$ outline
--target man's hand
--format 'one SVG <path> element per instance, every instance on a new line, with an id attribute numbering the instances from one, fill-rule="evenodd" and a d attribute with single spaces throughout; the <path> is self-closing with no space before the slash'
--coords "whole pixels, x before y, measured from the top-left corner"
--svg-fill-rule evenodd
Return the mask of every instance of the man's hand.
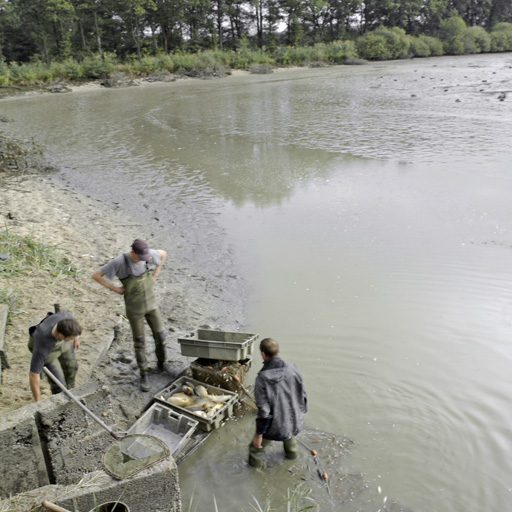
<path id="1" fill-rule="evenodd" d="M 100 269 L 96 269 L 91 276 L 92 279 L 96 281 L 103 286 L 116 293 L 122 295 L 125 293 L 125 288 L 122 286 L 116 286 L 111 282 L 104 277 Z"/>
<path id="2" fill-rule="evenodd" d="M 166 258 L 167 252 L 163 250 L 159 250 L 161 260 L 159 265 L 156 266 L 152 277 L 155 282 L 164 264 Z"/>
<path id="3" fill-rule="evenodd" d="M 73 341 L 73 347 L 76 352 L 79 349 L 80 345 L 80 341 L 79 337 L 76 337 Z"/>
<path id="4" fill-rule="evenodd" d="M 262 438 L 263 438 L 262 434 L 256 434 L 254 438 L 253 437 L 252 445 L 257 449 L 261 449 L 262 447 Z"/>

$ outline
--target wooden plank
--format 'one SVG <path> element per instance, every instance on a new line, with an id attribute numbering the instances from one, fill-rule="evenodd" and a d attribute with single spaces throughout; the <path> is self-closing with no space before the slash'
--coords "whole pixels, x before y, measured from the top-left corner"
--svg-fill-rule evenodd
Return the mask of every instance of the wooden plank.
<path id="1" fill-rule="evenodd" d="M 5 350 L 5 333 L 9 308 L 7 304 L 0 304 L 0 384 L 1 382 L 1 376 L 2 368 L 9 368 L 7 357 Z"/>

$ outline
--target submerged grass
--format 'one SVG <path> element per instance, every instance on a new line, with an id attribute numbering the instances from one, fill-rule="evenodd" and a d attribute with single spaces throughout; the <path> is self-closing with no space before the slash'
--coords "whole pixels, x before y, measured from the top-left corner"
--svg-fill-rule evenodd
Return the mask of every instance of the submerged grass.
<path id="1" fill-rule="evenodd" d="M 319 504 L 315 502 L 313 498 L 310 497 L 311 489 L 306 488 L 302 483 L 291 489 L 287 489 L 287 498 L 282 504 L 282 508 L 275 508 L 275 504 L 272 504 L 270 500 L 262 507 L 258 500 L 253 496 L 256 505 L 251 505 L 256 512 L 270 512 L 273 510 L 282 510 L 288 512 L 302 512 L 306 511 L 317 512 L 320 510 Z"/>
<path id="2" fill-rule="evenodd" d="M 292 489 L 287 489 L 287 498 L 275 504 L 269 497 L 263 506 L 253 495 L 254 504 L 249 504 L 250 510 L 258 512 L 270 512 L 274 511 L 293 512 L 302 512 L 306 511 L 317 512 L 320 510 L 320 506 L 314 499 L 310 497 L 311 490 L 301 483 Z M 195 503 L 194 490 L 186 508 L 186 512 L 196 512 L 200 503 Z M 213 496 L 213 501 L 215 512 L 219 511 L 215 496 Z M 240 508 L 240 512 L 244 512 L 245 509 Z"/>

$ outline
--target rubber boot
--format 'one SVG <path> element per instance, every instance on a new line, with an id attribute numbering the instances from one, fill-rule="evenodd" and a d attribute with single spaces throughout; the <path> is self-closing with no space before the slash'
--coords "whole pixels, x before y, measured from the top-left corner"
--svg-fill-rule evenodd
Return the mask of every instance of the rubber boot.
<path id="1" fill-rule="evenodd" d="M 249 446 L 249 458 L 248 462 L 250 466 L 256 468 L 261 469 L 265 469 L 264 456 L 265 450 L 268 445 L 271 441 L 266 439 L 262 439 L 262 448 L 259 449 L 255 448 L 251 441 L 251 443 Z"/>
<path id="2" fill-rule="evenodd" d="M 165 371 L 166 354 L 165 341 L 165 331 L 159 331 L 154 335 L 155 343 L 155 352 L 157 357 L 158 365 L 158 371 Z"/>
<path id="3" fill-rule="evenodd" d="M 148 372 L 141 372 L 141 376 L 140 387 L 143 392 L 145 392 L 149 391 L 151 386 L 150 385 L 149 381 Z"/>
<path id="4" fill-rule="evenodd" d="M 140 370 L 141 377 L 141 381 L 140 386 L 143 392 L 149 391 L 150 387 L 149 381 L 148 374 L 149 367 L 148 366 L 146 353 L 145 346 L 144 336 L 139 336 L 134 339 L 134 346 L 135 354 L 138 366 Z"/>
<path id="5" fill-rule="evenodd" d="M 283 442 L 284 449 L 286 454 L 287 459 L 296 459 L 299 455 L 299 451 L 297 442 L 294 436 L 293 436 L 288 440 Z"/>
<path id="6" fill-rule="evenodd" d="M 146 372 L 149 370 L 146 353 L 144 336 L 139 336 L 134 339 L 134 349 L 137 363 L 141 373 Z"/>

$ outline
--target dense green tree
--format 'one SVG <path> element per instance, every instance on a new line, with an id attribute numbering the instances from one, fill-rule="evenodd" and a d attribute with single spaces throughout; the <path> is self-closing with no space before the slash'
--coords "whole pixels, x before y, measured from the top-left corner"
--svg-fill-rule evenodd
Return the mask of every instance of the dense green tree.
<path id="1" fill-rule="evenodd" d="M 309 41 L 313 43 L 324 41 L 326 40 L 326 32 L 329 13 L 329 2 L 326 0 L 304 0 L 302 5 L 303 11 L 303 24 L 306 31 L 309 35 Z"/>
<path id="2" fill-rule="evenodd" d="M 374 34 L 384 37 L 390 58 L 397 59 L 401 59 L 410 57 L 410 37 L 407 36 L 404 29 L 397 27 L 391 27 L 391 28 L 380 26 L 374 32 Z"/>
<path id="3" fill-rule="evenodd" d="M 118 0 L 113 3 L 113 7 L 115 10 L 115 14 L 120 17 L 124 24 L 125 33 L 130 35 L 132 37 L 135 44 L 137 59 L 141 61 L 142 42 L 144 38 L 144 30 L 145 26 L 144 22 L 148 12 L 156 10 L 156 5 L 154 0 Z"/>
<path id="4" fill-rule="evenodd" d="M 188 32 L 185 35 L 188 40 L 188 48 L 193 51 L 197 51 L 206 48 L 211 47 L 214 39 L 215 31 L 213 4 L 208 0 L 189 0 L 184 3 L 185 23 Z"/>
<path id="5" fill-rule="evenodd" d="M 509 0 L 492 0 L 491 6 L 489 10 L 488 18 L 486 23 L 486 27 L 491 31 L 497 23 L 502 22 L 512 22 L 512 2 Z"/>
<path id="6" fill-rule="evenodd" d="M 473 26 L 467 28 L 466 32 L 465 41 L 465 47 L 466 53 L 476 53 L 489 52 L 491 47 L 491 40 L 490 35 L 486 32 L 484 28 L 480 26 Z"/>
<path id="7" fill-rule="evenodd" d="M 182 48 L 184 41 L 183 33 L 185 21 L 185 0 L 154 0 L 156 8 L 155 10 L 148 12 L 148 21 L 155 27 L 154 32 L 157 32 L 164 52 L 168 53 L 173 49 L 178 49 Z"/>
<path id="8" fill-rule="evenodd" d="M 1 0 L 0 5 L 0 61 L 4 59 L 10 62 L 25 61 L 38 52 L 38 48 L 34 38 L 26 36 L 22 26 L 22 21 L 19 14 L 19 10 L 16 9 L 12 2 Z"/>
<path id="9" fill-rule="evenodd" d="M 359 13 L 361 9 L 362 0 L 329 0 L 327 3 L 327 17 L 326 22 L 329 30 L 326 33 L 326 40 L 333 41 L 341 39 L 348 33 L 353 31 L 359 17 Z"/>
<path id="10" fill-rule="evenodd" d="M 368 32 L 357 39 L 356 44 L 358 55 L 362 58 L 370 60 L 383 60 L 392 58 L 387 45 L 386 38 L 373 32 Z"/>
<path id="11" fill-rule="evenodd" d="M 227 17 L 229 27 L 227 31 L 229 34 L 230 46 L 232 47 L 236 46 L 236 42 L 240 40 L 243 35 L 247 33 L 247 26 L 250 18 L 249 11 L 250 5 L 241 0 L 224 0 L 225 4 L 225 17 Z"/>
<path id="12" fill-rule="evenodd" d="M 456 55 L 463 54 L 465 49 L 464 40 L 466 32 L 466 24 L 460 16 L 452 16 L 449 18 L 441 21 L 438 35 L 443 44 L 444 49 L 446 53 Z"/>
<path id="13" fill-rule="evenodd" d="M 495 25 L 493 30 L 490 34 L 491 40 L 491 51 L 495 52 L 508 51 L 512 51 L 512 23 L 502 22 Z"/>
<path id="14" fill-rule="evenodd" d="M 469 26 L 484 25 L 487 21 L 490 9 L 492 4 L 492 0 L 451 0 L 450 6 L 457 11 L 460 16 L 465 22 Z"/>
<path id="15" fill-rule="evenodd" d="M 0 0 L 0 59 L 26 61 L 34 59 L 63 61 L 71 57 L 81 60 L 95 54 L 103 58 L 112 54 L 123 57 L 135 54 L 140 61 L 144 54 L 167 53 L 184 49 L 194 51 L 216 48 L 247 48 L 251 45 L 271 49 L 282 43 L 294 46 L 329 42 L 355 38 L 357 33 L 371 32 L 380 26 L 403 29 L 408 36 L 423 34 L 427 36 L 441 35 L 446 50 L 450 53 L 485 51 L 489 44 L 479 27 L 494 31 L 494 26 L 512 21 L 512 0 Z M 507 46 L 508 32 L 499 31 L 491 38 L 492 50 Z M 431 53 L 440 51 L 436 44 L 434 49 L 423 39 L 414 41 L 414 53 L 426 54 L 425 44 Z M 379 47 L 379 40 L 372 36 L 366 45 Z"/>

